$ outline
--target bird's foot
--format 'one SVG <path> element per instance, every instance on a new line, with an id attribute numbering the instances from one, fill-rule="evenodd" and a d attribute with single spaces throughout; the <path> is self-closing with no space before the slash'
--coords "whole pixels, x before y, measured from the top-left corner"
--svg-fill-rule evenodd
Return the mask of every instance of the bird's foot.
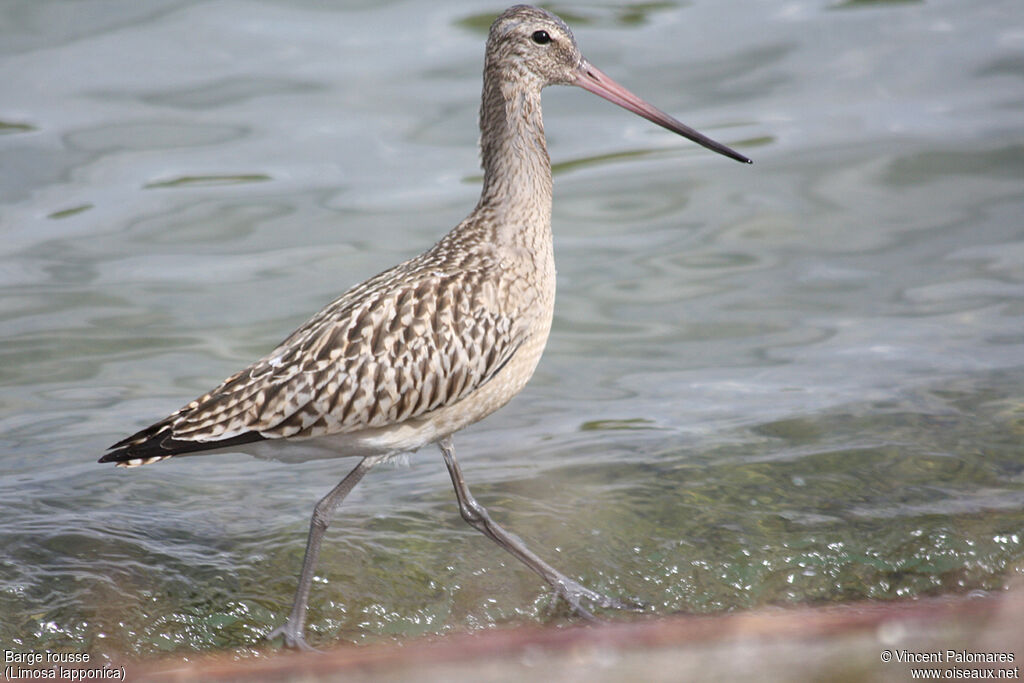
<path id="1" fill-rule="evenodd" d="M 283 645 L 287 648 L 307 652 L 321 652 L 306 642 L 301 626 L 297 627 L 289 618 L 284 624 L 272 630 L 266 637 L 267 640 L 272 640 L 280 636 L 283 638 Z"/>
<path id="2" fill-rule="evenodd" d="M 638 601 L 614 598 L 588 588 L 578 582 L 563 576 L 558 582 L 553 585 L 555 591 L 553 598 L 552 605 L 560 598 L 564 600 L 575 614 L 591 622 L 596 622 L 600 621 L 592 612 L 583 605 L 584 600 L 594 606 L 607 609 L 615 609 L 635 611 L 642 611 L 646 610 L 646 605 Z"/>

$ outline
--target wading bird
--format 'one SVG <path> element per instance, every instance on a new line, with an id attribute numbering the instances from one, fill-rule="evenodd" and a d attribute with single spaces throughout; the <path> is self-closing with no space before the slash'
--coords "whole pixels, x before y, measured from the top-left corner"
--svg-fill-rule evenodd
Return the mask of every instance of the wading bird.
<path id="1" fill-rule="evenodd" d="M 591 590 L 553 568 L 496 523 L 470 493 L 455 456 L 451 434 L 491 414 L 520 392 L 535 370 L 551 328 L 555 291 L 555 270 L 551 231 L 552 177 L 541 115 L 541 89 L 554 84 L 579 86 L 705 147 L 744 163 L 748 158 L 690 128 L 632 94 L 584 59 L 568 26 L 554 14 L 531 6 L 514 6 L 495 19 L 487 40 L 480 121 L 483 186 L 479 201 L 470 215 L 427 251 L 348 290 L 262 358 L 162 420 L 115 444 L 100 460 L 131 468 L 179 455 L 224 450 L 263 453 L 292 448 L 360 458 L 358 464 L 315 506 L 296 596 L 288 619 L 267 637 L 282 636 L 286 646 L 307 648 L 303 633 L 309 592 L 323 535 L 338 504 L 372 467 L 391 457 L 436 442 L 450 473 L 462 518 L 540 575 L 581 617 L 594 618 L 587 606 L 618 608 L 627 604 Z"/>

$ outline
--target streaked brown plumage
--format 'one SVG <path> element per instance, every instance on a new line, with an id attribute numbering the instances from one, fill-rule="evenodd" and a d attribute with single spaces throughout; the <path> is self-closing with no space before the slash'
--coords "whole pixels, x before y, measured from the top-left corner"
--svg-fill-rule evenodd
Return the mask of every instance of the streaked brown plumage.
<path id="1" fill-rule="evenodd" d="M 750 161 L 642 102 L 584 60 L 568 27 L 556 16 L 534 7 L 518 6 L 505 11 L 492 25 L 487 46 L 480 120 L 484 181 L 480 201 L 471 214 L 429 250 L 350 289 L 292 334 L 267 355 L 166 418 L 114 445 L 99 461 L 132 467 L 187 453 L 226 449 L 252 451 L 296 445 L 340 456 L 361 456 L 360 464 L 316 506 L 295 603 L 286 624 L 270 635 L 283 635 L 287 645 L 306 647 L 302 632 L 312 574 L 323 532 L 336 505 L 373 465 L 390 456 L 438 442 L 453 480 L 463 517 L 537 572 L 580 614 L 591 617 L 581 600 L 612 608 L 623 603 L 589 590 L 553 569 L 493 522 L 467 489 L 455 458 L 449 435 L 499 409 L 522 389 L 537 365 L 550 329 L 554 305 L 555 273 L 550 225 L 552 184 L 540 106 L 541 88 L 553 84 L 578 84 L 673 131 L 738 160 Z"/>
<path id="2" fill-rule="evenodd" d="M 477 211 L 432 249 L 349 290 L 296 331 L 270 353 L 157 424 L 116 445 L 113 452 L 126 467 L 172 456 L 183 441 L 216 449 L 226 439 L 305 439 L 338 434 L 352 435 L 354 451 L 338 455 L 403 452 L 409 449 L 404 439 L 394 448 L 363 444 L 359 436 L 363 431 L 374 444 L 387 443 L 380 430 L 399 424 L 414 425 L 436 437 L 431 426 L 441 408 L 454 406 L 496 378 L 525 345 L 550 327 L 553 293 L 553 275 L 538 283 L 548 269 L 521 262 L 533 253 L 504 254 L 493 240 L 477 238 L 486 223 Z M 466 424 L 484 409 L 490 413 L 513 396 L 528 377 L 516 382 L 506 371 L 500 380 L 503 390 L 485 405 L 465 413 Z M 535 366 L 540 348 L 529 359 L 520 357 L 514 369 L 521 373 L 524 360 Z M 462 426 L 448 418 L 448 434 Z"/>

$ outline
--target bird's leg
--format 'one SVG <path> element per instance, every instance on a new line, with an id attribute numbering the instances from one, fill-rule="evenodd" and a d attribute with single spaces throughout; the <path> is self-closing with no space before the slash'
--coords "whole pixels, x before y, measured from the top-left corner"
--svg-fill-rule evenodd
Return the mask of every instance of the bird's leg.
<path id="1" fill-rule="evenodd" d="M 371 456 L 363 458 L 340 483 L 316 504 L 311 521 L 302 570 L 292 608 L 284 624 L 271 631 L 267 636 L 268 640 L 282 635 L 286 647 L 307 650 L 314 650 L 305 640 L 303 632 L 309 594 L 314 574 L 315 567 L 324 533 L 328 526 L 336 508 L 346 496 L 370 469 L 379 462 L 380 458 Z"/>
<path id="2" fill-rule="evenodd" d="M 525 564 L 550 584 L 558 596 L 563 598 L 578 615 L 595 622 L 595 616 L 581 604 L 584 599 L 602 607 L 611 608 L 630 608 L 631 605 L 592 590 L 559 572 L 528 549 L 519 537 L 507 531 L 493 521 L 485 508 L 475 500 L 464 480 L 461 469 L 455 458 L 454 447 L 450 437 L 446 437 L 438 442 L 453 483 L 462 518 Z"/>

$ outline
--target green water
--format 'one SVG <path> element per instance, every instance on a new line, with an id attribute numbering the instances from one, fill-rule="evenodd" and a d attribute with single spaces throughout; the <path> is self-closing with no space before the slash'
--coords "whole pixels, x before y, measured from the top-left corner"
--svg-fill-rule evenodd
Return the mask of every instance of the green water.
<path id="1" fill-rule="evenodd" d="M 652 616 L 999 590 L 1024 571 L 1024 68 L 1024 13 L 1009 0 L 974 5 L 948 2 L 655 3 L 555 6 L 575 27 L 584 54 L 603 70 L 679 118 L 755 159 L 752 168 L 719 158 L 574 88 L 545 93 L 545 119 L 554 167 L 558 306 L 550 345 L 531 384 L 511 405 L 455 438 L 467 481 L 495 518 L 562 571 L 605 593 L 643 600 Z M 473 206 L 479 186 L 475 125 L 484 33 L 498 6 L 460 3 L 157 2 L 14 0 L 0 8 L 0 515 L 0 643 L 31 651 L 88 650 L 100 660 L 213 650 L 256 651 L 290 608 L 312 505 L 355 463 L 345 459 L 293 465 L 233 455 L 185 458 L 126 472 L 94 463 L 107 445 L 175 409 L 267 350 L 343 289 L 430 245 Z M 537 578 L 461 521 L 439 453 L 428 447 L 402 465 L 376 469 L 352 492 L 327 535 L 312 594 L 308 633 L 313 644 L 374 641 L 526 623 L 571 624 Z"/>

